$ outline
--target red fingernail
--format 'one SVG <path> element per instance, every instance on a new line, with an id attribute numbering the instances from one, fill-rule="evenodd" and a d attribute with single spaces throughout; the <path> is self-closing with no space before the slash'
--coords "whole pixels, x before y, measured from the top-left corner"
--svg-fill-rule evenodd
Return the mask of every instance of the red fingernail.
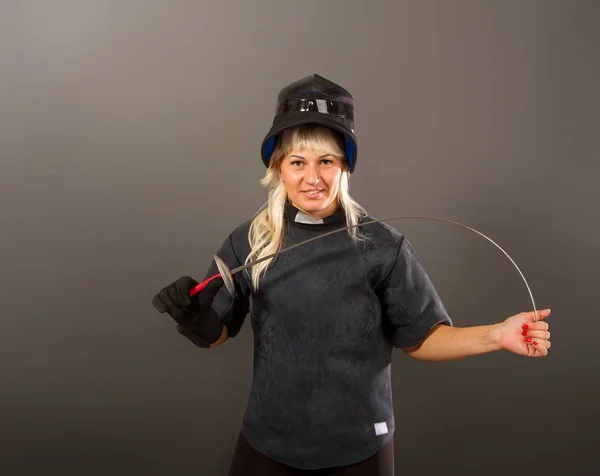
<path id="1" fill-rule="evenodd" d="M 530 339 L 529 337 L 525 339 L 527 343 L 528 342 L 531 342 L 531 337 Z"/>
<path id="2" fill-rule="evenodd" d="M 527 331 L 526 330 L 522 332 L 523 337 L 524 336 L 527 336 Z"/>
<path id="3" fill-rule="evenodd" d="M 521 327 L 526 330 L 530 328 L 529 327 L 527 324 L 525 324 Z"/>
<path id="4" fill-rule="evenodd" d="M 537 345 L 536 346 L 539 344 L 535 341 L 534 340 L 533 345 Z"/>

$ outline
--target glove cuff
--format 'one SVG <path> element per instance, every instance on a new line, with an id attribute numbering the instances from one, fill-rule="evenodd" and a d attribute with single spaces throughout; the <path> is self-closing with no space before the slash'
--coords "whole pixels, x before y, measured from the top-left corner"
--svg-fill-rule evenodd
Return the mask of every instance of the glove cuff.
<path id="1" fill-rule="evenodd" d="M 185 324 L 179 323 L 177 327 L 178 332 L 183 335 L 199 347 L 207 348 L 219 339 L 223 331 L 223 323 L 217 314 L 211 306 L 206 313 L 201 318 L 194 316 L 190 319 Z"/>

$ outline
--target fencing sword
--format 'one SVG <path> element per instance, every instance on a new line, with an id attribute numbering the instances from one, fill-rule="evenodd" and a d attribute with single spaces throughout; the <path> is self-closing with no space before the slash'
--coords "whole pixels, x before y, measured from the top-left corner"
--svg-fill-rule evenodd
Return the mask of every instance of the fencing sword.
<path id="1" fill-rule="evenodd" d="M 423 216 L 397 216 L 372 220 L 339 228 L 302 241 L 284 248 L 278 251 L 233 269 L 229 269 L 222 259 L 215 255 L 214 258 L 219 273 L 208 278 L 194 287 L 190 291 L 190 297 L 201 291 L 212 280 L 219 277 L 223 279 L 226 288 L 231 295 L 235 295 L 235 288 L 233 279 L 233 275 L 250 268 L 261 262 L 272 258 L 313 241 L 318 240 L 330 235 L 351 229 L 375 223 L 408 219 L 430 220 L 452 224 L 464 228 L 477 234 L 486 239 L 498 248 L 510 261 L 520 275 L 526 287 L 530 297 L 534 311 L 535 321 L 538 321 L 538 314 L 532 292 L 526 279 L 522 272 L 515 262 L 503 248 L 490 238 L 481 232 L 473 228 L 455 221 L 435 217 Z"/>

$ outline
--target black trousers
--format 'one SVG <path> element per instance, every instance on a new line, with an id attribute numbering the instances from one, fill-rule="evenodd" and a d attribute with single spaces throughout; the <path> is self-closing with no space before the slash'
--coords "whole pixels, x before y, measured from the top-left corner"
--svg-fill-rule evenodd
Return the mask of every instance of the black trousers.
<path id="1" fill-rule="evenodd" d="M 229 476 L 327 476 L 394 476 L 394 449 L 393 438 L 378 452 L 367 459 L 351 465 L 313 470 L 303 470 L 291 467 L 276 461 L 262 454 L 249 445 L 240 431 L 230 469 Z"/>

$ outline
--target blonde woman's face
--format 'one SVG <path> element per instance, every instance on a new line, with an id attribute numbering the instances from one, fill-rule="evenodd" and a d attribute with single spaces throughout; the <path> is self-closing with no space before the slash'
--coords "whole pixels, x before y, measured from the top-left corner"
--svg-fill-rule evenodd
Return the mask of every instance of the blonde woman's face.
<path id="1" fill-rule="evenodd" d="M 309 149 L 293 151 L 284 158 L 280 166 L 280 177 L 284 181 L 288 197 L 294 206 L 308 213 L 316 218 L 324 218 L 334 213 L 338 208 L 337 196 L 343 167 L 343 162 L 341 158 L 323 151 L 313 151 Z"/>

